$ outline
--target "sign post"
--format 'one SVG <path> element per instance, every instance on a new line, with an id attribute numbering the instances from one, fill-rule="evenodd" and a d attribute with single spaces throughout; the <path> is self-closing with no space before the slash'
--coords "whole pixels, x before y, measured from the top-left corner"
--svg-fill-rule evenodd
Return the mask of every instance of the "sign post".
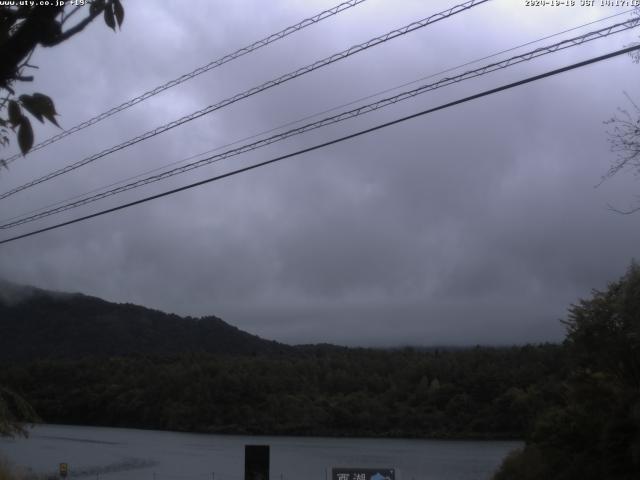
<path id="1" fill-rule="evenodd" d="M 269 445 L 245 445 L 245 480 L 269 480 L 270 460 L 270 449 Z"/>

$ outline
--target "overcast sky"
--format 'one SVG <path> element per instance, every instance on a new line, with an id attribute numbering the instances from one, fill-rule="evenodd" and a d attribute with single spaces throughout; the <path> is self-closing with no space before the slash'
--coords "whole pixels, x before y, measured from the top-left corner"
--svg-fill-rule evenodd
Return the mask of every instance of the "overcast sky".
<path id="1" fill-rule="evenodd" d="M 622 275 L 633 257 L 640 257 L 640 213 L 627 217 L 607 210 L 607 203 L 623 209 L 633 204 L 640 182 L 628 171 L 594 188 L 615 158 L 609 151 L 604 121 L 629 103 L 623 92 L 640 101 L 640 67 L 624 56 L 396 125 L 371 134 L 136 207 L 0 247 L 0 278 L 50 289 L 81 292 L 118 302 L 131 302 L 183 315 L 215 315 L 236 326 L 267 338 L 292 343 L 329 342 L 350 345 L 502 344 L 561 340 L 564 333 L 560 322 L 572 302 Z M 0 202 L 0 219 L 5 219 L 429 75 L 552 34 L 625 11 L 624 7 L 526 7 L 524 0 L 495 0 L 247 99 Z M 36 81 L 20 93 L 40 91 L 53 97 L 65 129 L 141 93 L 338 3 L 334 0 L 126 1 L 123 30 L 115 34 L 100 20 L 64 45 L 35 53 Z M 183 84 L 14 163 L 0 177 L 3 191 L 321 58 L 456 4 L 456 0 L 369 0 L 359 6 Z M 2 233 L 3 238 L 129 201 L 305 147 L 525 77 L 621 48 L 639 38 L 637 29 L 420 96 L 390 108 L 302 136 L 104 201 Z M 451 75 L 629 18 L 629 13 L 447 74 Z M 36 125 L 37 141 L 56 133 L 55 128 Z"/>

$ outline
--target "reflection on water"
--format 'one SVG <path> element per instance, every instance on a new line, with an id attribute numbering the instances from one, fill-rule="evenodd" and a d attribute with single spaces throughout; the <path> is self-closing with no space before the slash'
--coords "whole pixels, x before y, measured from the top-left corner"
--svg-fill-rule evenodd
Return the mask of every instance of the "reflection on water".
<path id="1" fill-rule="evenodd" d="M 14 464 L 27 466 L 40 473 L 54 473 L 61 462 L 69 463 L 71 477 L 103 480 L 243 480 L 244 456 L 244 444 L 271 444 L 271 479 L 276 480 L 326 480 L 326 469 L 333 467 L 364 467 L 397 468 L 402 480 L 469 480 L 488 479 L 508 452 L 519 446 L 519 442 L 503 441 L 459 441 L 380 439 L 227 436 L 108 428 L 44 425 L 35 428 L 28 439 L 0 439 L 0 452 Z"/>

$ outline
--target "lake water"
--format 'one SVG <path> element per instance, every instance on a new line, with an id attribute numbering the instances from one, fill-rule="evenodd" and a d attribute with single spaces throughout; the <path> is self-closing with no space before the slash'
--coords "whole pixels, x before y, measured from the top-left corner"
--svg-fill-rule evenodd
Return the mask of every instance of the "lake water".
<path id="1" fill-rule="evenodd" d="M 196 434 L 125 429 L 51 425 L 42 425 L 34 428 L 28 439 L 12 439 L 0 438 L 0 453 L 15 465 L 28 466 L 37 473 L 56 472 L 61 461 L 69 464 L 70 479 L 107 480 L 242 480 L 244 473 L 244 444 L 267 444 L 271 446 L 271 480 L 326 480 L 327 467 L 346 467 L 397 468 L 400 480 L 471 480 L 488 479 L 508 452 L 519 446 L 520 442 L 506 441 L 458 441 L 348 438 L 261 437 Z"/>

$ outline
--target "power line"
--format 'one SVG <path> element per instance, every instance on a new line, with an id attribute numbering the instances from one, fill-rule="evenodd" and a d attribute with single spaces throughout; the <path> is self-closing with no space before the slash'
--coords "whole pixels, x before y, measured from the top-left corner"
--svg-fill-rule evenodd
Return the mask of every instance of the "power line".
<path id="1" fill-rule="evenodd" d="M 389 32 L 342 51 L 257 86 L 212 105 L 140 135 L 120 144 L 88 157 L 17 187 L 0 195 L 0 200 L 6 198 L 26 189 L 44 182 L 93 162 L 105 156 L 165 132 L 171 129 L 198 118 L 236 102 L 333 63 L 424 27 L 491 0 L 470 0 L 466 2 Z"/>
<path id="2" fill-rule="evenodd" d="M 61 205 L 76 199 L 81 198 L 124 183 L 175 165 L 181 164 L 226 148 L 282 129 L 302 122 L 358 103 L 422 81 L 442 75 L 479 62 L 488 59 L 496 57 L 545 40 L 623 15 L 633 12 L 636 9 L 630 9 L 625 11 L 611 15 L 533 40 L 453 67 L 374 93 L 333 107 L 269 129 L 199 153 L 140 173 L 89 191 L 69 197 L 23 213 L 1 220 L 0 222 L 8 222 L 17 219 Z M 0 225 L 0 229 L 4 228 L 4 225 Z"/>
<path id="3" fill-rule="evenodd" d="M 56 229 L 144 203 L 229 177 L 255 169 L 348 140 L 419 117 L 503 91 L 589 65 L 621 55 L 640 50 L 640 45 L 635 45 L 583 61 L 491 89 L 476 94 L 391 121 L 303 149 L 265 161 L 235 170 L 187 185 L 104 210 L 88 215 L 23 234 L 0 241 L 0 245 Z"/>
<path id="4" fill-rule="evenodd" d="M 47 139 L 31 148 L 30 152 L 38 150 L 54 143 L 70 135 L 99 122 L 121 111 L 131 107 L 168 89 L 178 85 L 204 73 L 277 41 L 305 28 L 362 3 L 367 0 L 348 0 L 280 31 L 239 49 L 232 53 L 223 56 L 205 65 L 199 67 L 192 71 L 144 93 L 85 121 L 73 127 Z M 18 153 L 4 160 L 6 165 L 11 163 L 23 155 Z"/>
<path id="5" fill-rule="evenodd" d="M 430 84 L 423 85 L 415 89 L 408 91 L 314 122 L 272 136 L 222 153 L 133 182 L 69 203 L 9 222 L 0 225 L 0 229 L 8 229 L 37 220 L 143 186 L 216 162 L 260 148 L 294 136 L 378 110 L 421 94 L 459 82 L 477 77 L 546 55 L 560 51 L 637 27 L 640 22 L 639 18 L 619 23 L 547 46 L 538 48 L 528 52 L 466 72 L 453 77 L 446 77 Z"/>

